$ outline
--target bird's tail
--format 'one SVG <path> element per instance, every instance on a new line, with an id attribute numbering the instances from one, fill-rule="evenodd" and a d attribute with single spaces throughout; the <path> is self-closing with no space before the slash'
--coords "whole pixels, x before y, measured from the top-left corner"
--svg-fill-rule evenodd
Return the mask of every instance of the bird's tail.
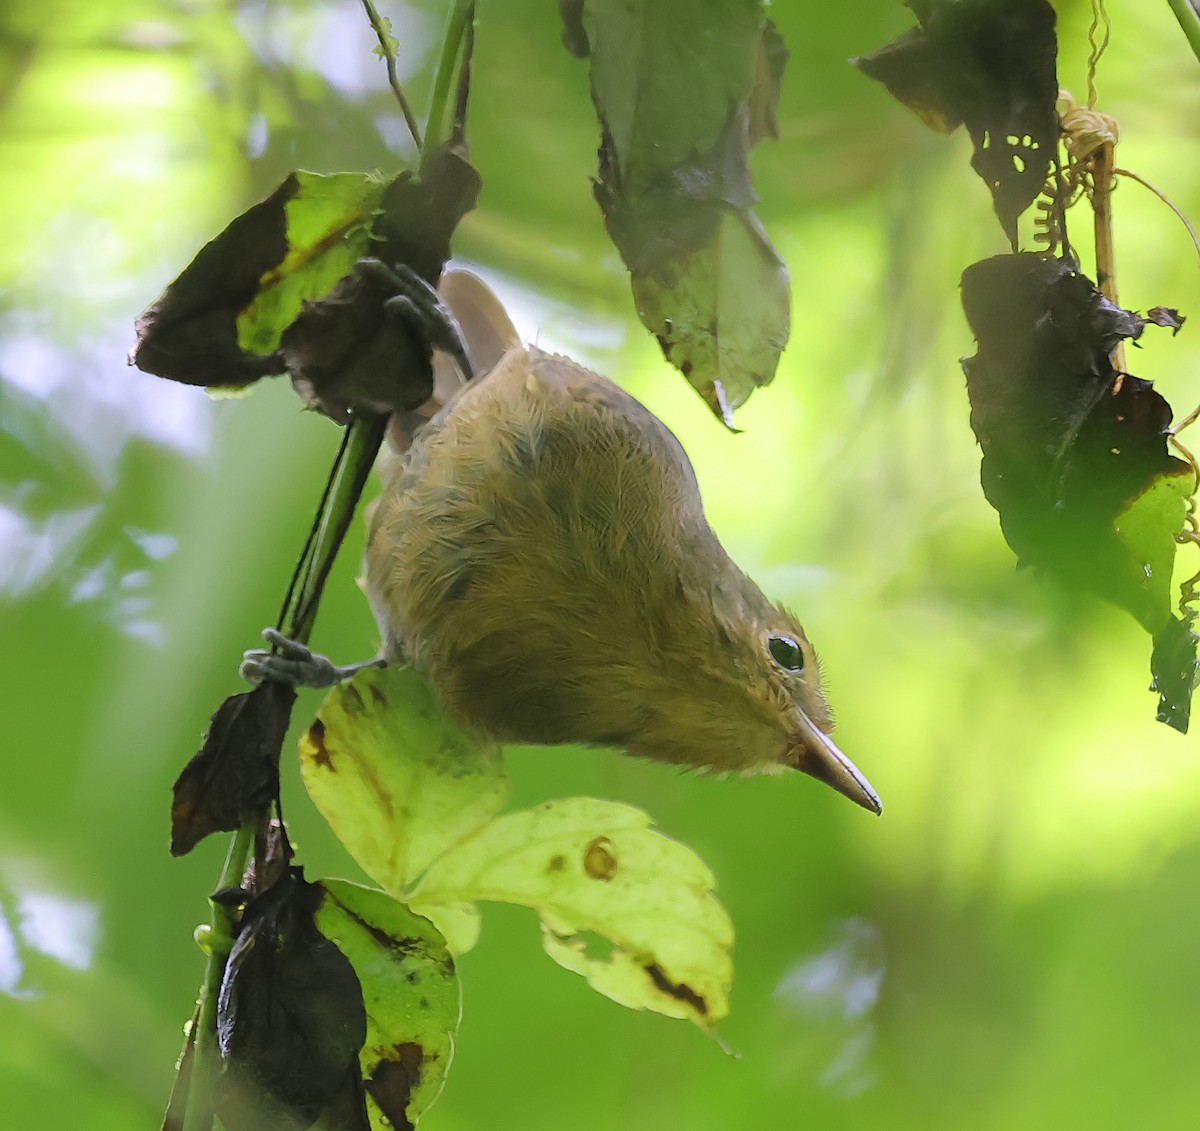
<path id="1" fill-rule="evenodd" d="M 460 268 L 444 272 L 438 287 L 439 295 L 458 325 L 478 380 L 492 370 L 508 350 L 521 344 L 516 330 L 499 300 L 481 278 Z M 466 377 L 447 353 L 435 350 L 433 362 L 434 390 L 430 399 L 416 409 L 395 413 L 389 425 L 389 441 L 395 452 L 402 453 L 409 448 L 414 432 L 434 416 L 466 382 Z"/>

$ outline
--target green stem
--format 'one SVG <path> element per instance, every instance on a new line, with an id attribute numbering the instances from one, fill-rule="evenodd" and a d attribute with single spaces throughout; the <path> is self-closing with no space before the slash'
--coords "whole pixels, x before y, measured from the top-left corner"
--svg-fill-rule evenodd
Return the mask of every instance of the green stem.
<path id="1" fill-rule="evenodd" d="M 212 931 L 195 1023 L 196 1028 L 191 1073 L 184 1127 L 186 1131 L 208 1131 L 212 1126 L 214 1072 L 218 1059 L 216 1044 L 216 1019 L 219 994 L 227 957 L 232 944 L 233 922 L 227 906 L 210 898 Z M 239 886 L 246 871 L 255 830 L 254 824 L 250 821 L 239 828 L 231 842 L 218 883 L 217 891 Z"/>
<path id="2" fill-rule="evenodd" d="M 398 78 L 395 62 L 395 39 L 375 8 L 371 0 L 361 0 L 365 11 L 372 28 L 376 34 L 385 63 L 389 84 L 398 102 L 418 152 L 422 149 L 421 133 Z"/>
<path id="3" fill-rule="evenodd" d="M 351 423 L 334 482 L 323 507 L 308 569 L 294 603 L 289 589 L 287 635 L 300 643 L 309 640 L 323 588 L 348 528 L 385 433 L 386 416 L 360 418 Z M 216 1023 L 220 988 L 232 942 L 235 923 L 226 904 L 210 899 L 212 930 L 202 986 L 193 1023 L 191 1061 L 183 1123 L 184 1131 L 211 1131 L 216 1067 L 218 1062 Z M 474 0 L 453 0 L 436 73 L 424 143 L 395 77 L 394 60 L 388 59 L 388 76 L 421 154 L 421 166 L 448 136 L 446 118 L 453 78 L 470 20 L 474 20 Z M 258 824 L 253 820 L 243 825 L 234 833 L 216 891 L 239 886 L 246 872 Z M 370 0 L 361 0 L 387 57 L 388 43 L 381 20 Z"/>
<path id="4" fill-rule="evenodd" d="M 1200 61 L 1200 8 L 1195 0 L 1168 0 L 1169 4 L 1177 19 L 1198 61 Z"/>
<path id="5" fill-rule="evenodd" d="M 445 120 L 455 66 L 462 44 L 468 20 L 473 17 L 474 0 L 454 0 L 448 16 L 441 54 L 437 66 L 426 127 L 425 144 L 422 154 L 422 166 L 448 136 Z"/>
<path id="6" fill-rule="evenodd" d="M 387 416 L 360 417 L 351 423 L 346 445 L 329 498 L 320 522 L 313 551 L 313 564 L 306 577 L 294 609 L 287 635 L 294 640 L 306 642 L 311 632 L 324 585 L 352 520 L 359 500 L 385 434 Z"/>
<path id="7" fill-rule="evenodd" d="M 339 460 L 333 485 L 323 506 L 309 569 L 291 613 L 288 635 L 304 642 L 310 635 L 323 587 L 342 543 L 384 435 L 387 417 L 375 416 L 353 421 Z M 208 954 L 194 1023 L 195 1027 L 183 1131 L 212 1131 L 215 1073 L 219 1058 L 216 1042 L 216 1023 L 220 988 L 236 925 L 227 904 L 210 898 L 211 916 Z M 217 886 L 216 892 L 242 885 L 259 823 L 257 818 L 245 822 L 233 836 Z"/>

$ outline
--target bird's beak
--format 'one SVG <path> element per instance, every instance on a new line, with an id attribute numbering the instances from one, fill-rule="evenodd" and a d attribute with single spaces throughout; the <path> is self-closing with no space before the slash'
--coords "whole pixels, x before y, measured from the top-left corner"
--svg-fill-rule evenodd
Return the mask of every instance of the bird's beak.
<path id="1" fill-rule="evenodd" d="M 803 772 L 827 784 L 862 807 L 878 815 L 882 810 L 882 803 L 870 784 L 849 759 L 841 752 L 828 735 L 821 730 L 801 711 L 797 711 L 797 717 L 790 763 Z"/>

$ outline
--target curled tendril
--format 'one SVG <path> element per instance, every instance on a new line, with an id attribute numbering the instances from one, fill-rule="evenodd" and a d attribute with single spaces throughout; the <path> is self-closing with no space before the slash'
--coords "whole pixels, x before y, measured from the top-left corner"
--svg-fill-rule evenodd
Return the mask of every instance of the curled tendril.
<path id="1" fill-rule="evenodd" d="M 1047 181 L 1036 204 L 1037 214 L 1034 224 L 1034 240 L 1047 245 L 1052 252 L 1066 240 L 1062 227 L 1062 215 L 1085 195 L 1090 201 L 1095 195 L 1094 160 L 1104 147 L 1115 147 L 1120 139 L 1120 129 L 1116 119 L 1091 107 L 1078 104 L 1068 90 L 1062 89 L 1059 94 L 1058 109 L 1066 159 Z"/>
<path id="2" fill-rule="evenodd" d="M 1059 99 L 1059 114 L 1070 166 L 1075 166 L 1086 162 L 1104 145 L 1115 146 L 1120 140 L 1119 126 L 1115 118 L 1089 107 L 1081 106 L 1075 103 L 1069 91 L 1061 89 Z"/>

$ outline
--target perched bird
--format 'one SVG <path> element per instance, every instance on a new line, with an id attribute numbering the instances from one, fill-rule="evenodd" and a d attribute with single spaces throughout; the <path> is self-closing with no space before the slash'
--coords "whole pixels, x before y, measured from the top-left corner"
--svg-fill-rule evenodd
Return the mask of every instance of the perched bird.
<path id="1" fill-rule="evenodd" d="M 619 747 L 633 755 L 686 766 L 747 773 L 800 769 L 878 814 L 882 805 L 870 785 L 830 739 L 831 719 L 813 649 L 796 618 L 769 599 L 729 558 L 705 518 L 693 467 L 678 440 L 658 418 L 617 385 L 567 359 L 521 344 L 498 303 L 476 277 L 453 271 L 443 280 L 443 295 L 461 325 L 479 377 L 458 389 L 414 435 L 407 450 L 384 464 L 384 488 L 370 519 L 364 585 L 381 631 L 385 659 L 410 662 L 428 675 L 452 718 L 502 741 L 545 744 L 580 743 Z"/>

